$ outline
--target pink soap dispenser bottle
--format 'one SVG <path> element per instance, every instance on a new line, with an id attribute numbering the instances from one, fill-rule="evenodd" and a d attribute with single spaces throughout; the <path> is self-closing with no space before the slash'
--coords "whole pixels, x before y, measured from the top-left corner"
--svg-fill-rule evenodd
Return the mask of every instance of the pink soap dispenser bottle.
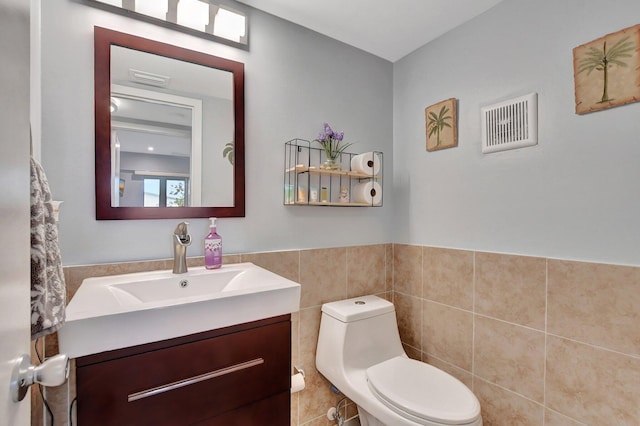
<path id="1" fill-rule="evenodd" d="M 204 241 L 204 251 L 205 265 L 206 269 L 219 269 L 222 265 L 222 240 L 220 235 L 216 231 L 216 218 L 210 218 L 210 231 Z"/>

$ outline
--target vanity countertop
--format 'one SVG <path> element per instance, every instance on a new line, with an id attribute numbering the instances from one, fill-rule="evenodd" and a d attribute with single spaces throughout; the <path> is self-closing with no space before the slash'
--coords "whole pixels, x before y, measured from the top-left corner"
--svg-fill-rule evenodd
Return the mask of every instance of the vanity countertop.
<path id="1" fill-rule="evenodd" d="M 67 306 L 65 323 L 58 332 L 60 352 L 68 354 L 72 358 L 168 339 L 291 313 L 300 310 L 300 284 L 284 278 L 251 263 L 225 265 L 217 270 L 208 270 L 203 267 L 190 268 L 186 274 L 174 274 L 170 271 L 154 271 L 85 279 L 75 295 Z"/>

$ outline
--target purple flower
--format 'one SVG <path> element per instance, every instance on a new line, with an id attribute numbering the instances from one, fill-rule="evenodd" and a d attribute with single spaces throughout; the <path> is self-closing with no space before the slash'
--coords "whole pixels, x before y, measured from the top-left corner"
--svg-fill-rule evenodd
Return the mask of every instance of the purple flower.
<path id="1" fill-rule="evenodd" d="M 331 138 L 334 134 L 333 130 L 331 128 L 328 123 L 324 123 L 324 133 L 327 137 Z"/>
<path id="2" fill-rule="evenodd" d="M 328 123 L 324 122 L 323 125 L 322 131 L 318 133 L 318 137 L 315 141 L 321 144 L 328 159 L 335 159 L 345 151 L 352 143 L 341 144 L 344 137 L 344 132 L 334 132 L 331 128 Z"/>

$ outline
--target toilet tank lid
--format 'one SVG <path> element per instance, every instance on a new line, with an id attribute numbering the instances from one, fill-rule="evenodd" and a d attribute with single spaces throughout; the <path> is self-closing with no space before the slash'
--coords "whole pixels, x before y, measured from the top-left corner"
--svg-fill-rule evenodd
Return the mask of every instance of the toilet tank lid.
<path id="1" fill-rule="evenodd" d="M 342 322 L 352 322 L 380 315 L 394 311 L 394 305 L 388 301 L 376 296 L 364 296 L 323 304 L 322 307 L 322 312 Z"/>

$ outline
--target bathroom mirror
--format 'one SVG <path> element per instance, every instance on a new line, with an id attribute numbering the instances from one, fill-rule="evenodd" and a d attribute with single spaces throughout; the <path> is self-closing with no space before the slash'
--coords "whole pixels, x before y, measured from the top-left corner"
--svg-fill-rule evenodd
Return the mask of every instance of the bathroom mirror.
<path id="1" fill-rule="evenodd" d="M 220 217 L 244 217 L 244 67 L 241 63 L 95 26 L 95 115 L 96 219 L 142 219 Z"/>

